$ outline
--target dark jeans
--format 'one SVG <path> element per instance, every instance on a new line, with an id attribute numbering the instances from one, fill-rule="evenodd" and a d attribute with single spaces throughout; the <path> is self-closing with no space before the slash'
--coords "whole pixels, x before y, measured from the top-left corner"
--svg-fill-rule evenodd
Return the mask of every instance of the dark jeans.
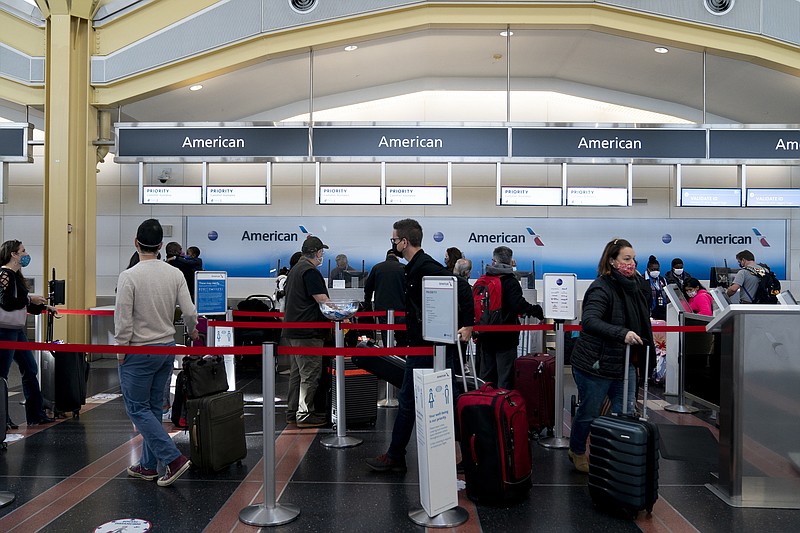
<path id="1" fill-rule="evenodd" d="M 406 360 L 405 372 L 402 385 L 398 393 L 398 409 L 393 428 L 391 442 L 387 454 L 391 460 L 402 460 L 406 454 L 406 449 L 413 432 L 416 417 L 415 406 L 413 369 L 418 368 L 433 368 L 433 358 L 426 356 L 409 356 Z M 446 367 L 450 369 L 453 377 L 455 376 L 454 361 L 455 345 L 447 345 Z M 454 404 L 456 406 L 460 393 L 459 388 L 453 378 Z M 456 422 L 456 438 L 458 441 L 458 426 Z M 454 420 L 458 417 L 454 408 Z"/>
<path id="2" fill-rule="evenodd" d="M 47 416 L 43 406 L 43 400 L 37 377 L 38 367 L 32 352 L 28 350 L 12 350 L 2 349 L 0 353 L 0 374 L 4 379 L 8 379 L 12 360 L 17 363 L 21 376 L 23 392 L 25 398 L 26 417 L 28 424 L 37 423 L 43 418 Z M 23 329 L 14 329 L 0 328 L 0 341 L 8 341 L 29 342 Z"/>
<path id="3" fill-rule="evenodd" d="M 582 455 L 586 450 L 586 444 L 592 421 L 599 416 L 602 405 L 607 395 L 611 402 L 611 411 L 617 413 L 621 412 L 623 396 L 623 380 L 605 378 L 584 372 L 573 366 L 572 370 L 578 393 L 579 403 L 572 423 L 570 437 L 570 448 L 575 454 Z"/>
<path id="4" fill-rule="evenodd" d="M 479 343 L 480 355 L 480 372 L 479 377 L 485 381 L 496 384 L 500 388 L 509 390 L 513 388 L 514 367 L 514 363 L 517 356 L 517 347 L 496 349 L 490 343 L 484 342 Z"/>

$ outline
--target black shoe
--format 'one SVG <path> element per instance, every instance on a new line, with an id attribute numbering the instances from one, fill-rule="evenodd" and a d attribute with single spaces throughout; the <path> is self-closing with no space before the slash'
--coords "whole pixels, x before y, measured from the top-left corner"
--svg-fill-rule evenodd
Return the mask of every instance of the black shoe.
<path id="1" fill-rule="evenodd" d="M 311 414 L 302 419 L 297 419 L 296 422 L 298 428 L 309 428 L 320 427 L 324 426 L 328 424 L 326 417 L 317 415 Z"/>
<path id="2" fill-rule="evenodd" d="M 38 421 L 32 422 L 28 422 L 28 426 L 33 426 L 52 423 L 56 420 L 47 416 L 42 416 Z"/>
<path id="3" fill-rule="evenodd" d="M 394 460 L 389 458 L 387 454 L 383 454 L 375 458 L 368 458 L 365 462 L 373 471 L 380 472 L 392 472 L 405 473 L 407 470 L 405 460 Z"/>

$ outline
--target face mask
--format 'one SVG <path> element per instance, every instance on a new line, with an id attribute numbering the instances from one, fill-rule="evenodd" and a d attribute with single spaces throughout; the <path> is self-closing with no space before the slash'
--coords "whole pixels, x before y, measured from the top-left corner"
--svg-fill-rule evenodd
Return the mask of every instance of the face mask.
<path id="1" fill-rule="evenodd" d="M 20 263 L 21 267 L 26 267 L 30 264 L 31 260 L 31 256 L 29 255 L 25 255 L 20 258 Z"/>
<path id="2" fill-rule="evenodd" d="M 615 267 L 620 273 L 622 275 L 626 277 L 632 277 L 635 272 L 635 263 L 620 263 L 618 262 Z"/>
<path id="3" fill-rule="evenodd" d="M 697 291 L 687 291 L 687 293 L 686 294 L 688 298 L 693 298 L 697 295 Z"/>
<path id="4" fill-rule="evenodd" d="M 652 270 L 654 271 L 650 271 L 649 274 L 651 278 L 656 279 L 659 277 L 660 273 L 660 271 L 656 270 Z"/>
<path id="5" fill-rule="evenodd" d="M 674 271 L 675 275 L 680 276 L 684 271 L 684 269 L 680 268 L 675 268 Z"/>
<path id="6" fill-rule="evenodd" d="M 398 241 L 398 243 L 392 242 L 392 253 L 396 256 L 400 258 L 404 257 L 403 256 L 402 252 L 400 252 L 397 248 L 397 244 L 401 241 Z"/>

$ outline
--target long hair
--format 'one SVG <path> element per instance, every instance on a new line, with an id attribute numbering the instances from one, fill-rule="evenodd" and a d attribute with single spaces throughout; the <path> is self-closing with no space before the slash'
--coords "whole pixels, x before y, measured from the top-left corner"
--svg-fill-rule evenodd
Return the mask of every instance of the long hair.
<path id="1" fill-rule="evenodd" d="M 622 249 L 628 247 L 632 248 L 631 244 L 628 240 L 620 238 L 616 238 L 606 244 L 598 264 L 598 276 L 607 275 L 611 273 L 611 266 L 610 261 L 617 258 L 621 250 Z"/>
<path id="2" fill-rule="evenodd" d="M 454 269 L 457 260 L 463 258 L 463 254 L 458 248 L 454 247 L 450 247 L 446 249 L 446 253 L 448 258 L 447 261 L 446 268 L 452 272 Z"/>
<path id="3" fill-rule="evenodd" d="M 18 240 L 10 240 L 4 242 L 0 247 L 0 265 L 7 265 L 11 260 L 12 254 L 18 252 L 23 243 Z M 16 273 L 16 277 L 20 280 L 24 282 L 25 279 L 20 269 Z"/>

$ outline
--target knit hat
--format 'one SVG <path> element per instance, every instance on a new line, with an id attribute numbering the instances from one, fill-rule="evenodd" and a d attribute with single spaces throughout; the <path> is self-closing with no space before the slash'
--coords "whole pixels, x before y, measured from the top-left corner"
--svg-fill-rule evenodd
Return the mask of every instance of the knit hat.
<path id="1" fill-rule="evenodd" d="M 160 222 L 156 219 L 148 219 L 141 223 L 137 230 L 136 239 L 140 246 L 155 247 L 162 243 L 163 239 L 163 230 Z"/>

